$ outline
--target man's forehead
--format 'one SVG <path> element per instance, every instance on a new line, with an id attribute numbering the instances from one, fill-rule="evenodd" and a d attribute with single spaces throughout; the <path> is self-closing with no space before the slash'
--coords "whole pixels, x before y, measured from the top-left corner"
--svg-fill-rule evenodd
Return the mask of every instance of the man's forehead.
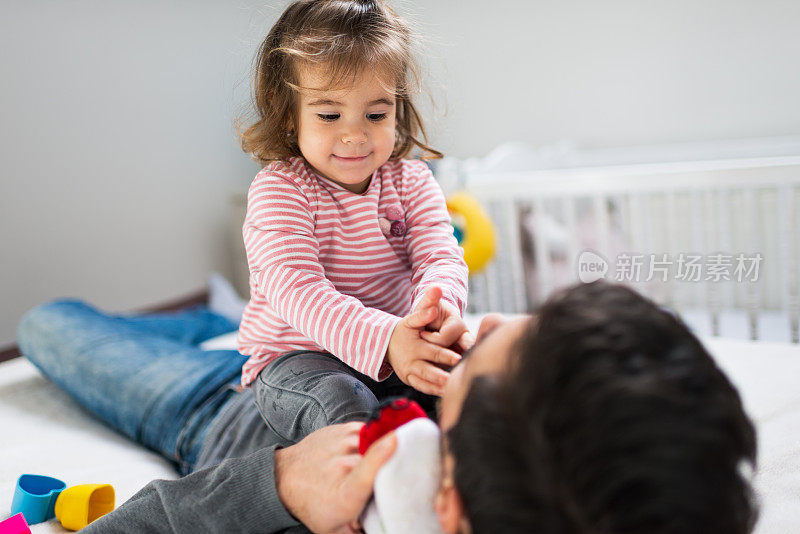
<path id="1" fill-rule="evenodd" d="M 455 365 L 466 365 L 472 354 L 476 351 L 480 350 L 481 345 L 484 344 L 489 335 L 498 328 L 501 324 L 495 324 L 487 330 L 480 332 L 473 346 L 463 353 L 460 361 Z"/>
<path id="2" fill-rule="evenodd" d="M 443 429 L 447 430 L 453 426 L 459 418 L 461 405 L 469 390 L 474 379 L 481 376 L 502 374 L 515 356 L 515 346 L 528 327 L 531 316 L 514 317 L 509 320 L 501 320 L 495 324 L 482 325 L 481 335 L 476 343 L 465 355 L 456 367 L 452 369 L 441 405 L 440 423 Z M 496 314 L 493 319 L 499 318 Z"/>
<path id="3" fill-rule="evenodd" d="M 526 329 L 531 316 L 522 316 L 509 319 L 491 326 L 481 334 L 466 359 L 475 361 L 470 366 L 471 374 L 475 373 L 480 374 L 497 372 L 508 363 L 509 358 L 513 357 L 510 353 L 518 340 Z"/>

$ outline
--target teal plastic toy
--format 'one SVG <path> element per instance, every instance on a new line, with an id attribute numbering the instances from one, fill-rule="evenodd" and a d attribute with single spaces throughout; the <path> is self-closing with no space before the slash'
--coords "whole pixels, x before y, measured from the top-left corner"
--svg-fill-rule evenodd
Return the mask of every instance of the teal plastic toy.
<path id="1" fill-rule="evenodd" d="M 54 509 L 56 501 L 61 492 L 66 488 L 66 484 L 62 481 L 49 476 L 29 474 L 22 474 L 17 481 L 11 508 L 11 515 L 22 513 L 29 526 L 46 521 L 55 517 Z"/>

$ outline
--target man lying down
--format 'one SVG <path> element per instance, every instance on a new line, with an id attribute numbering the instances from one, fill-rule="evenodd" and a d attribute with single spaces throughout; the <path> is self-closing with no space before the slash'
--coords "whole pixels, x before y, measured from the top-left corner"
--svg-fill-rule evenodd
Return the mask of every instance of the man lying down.
<path id="1" fill-rule="evenodd" d="M 506 321 L 490 315 L 481 322 L 476 345 L 452 372 L 440 405 L 440 426 L 442 433 L 442 476 L 433 508 L 445 533 L 744 533 L 752 531 L 757 515 L 748 474 L 755 463 L 755 429 L 743 411 L 739 395 L 695 337 L 676 318 L 630 290 L 601 282 L 573 287 L 550 298 L 537 315 Z M 325 427 L 292 446 L 249 451 L 248 444 L 263 442 L 255 433 L 264 431 L 254 404 L 244 400 L 229 424 L 237 440 L 216 443 L 205 465 L 227 456 L 225 461 L 174 481 L 155 480 L 115 511 L 91 524 L 85 533 L 142 532 L 358 532 L 358 517 L 370 498 L 376 473 L 394 452 L 395 438 L 391 434 L 376 442 L 363 458 L 356 452 L 360 422 Z"/>

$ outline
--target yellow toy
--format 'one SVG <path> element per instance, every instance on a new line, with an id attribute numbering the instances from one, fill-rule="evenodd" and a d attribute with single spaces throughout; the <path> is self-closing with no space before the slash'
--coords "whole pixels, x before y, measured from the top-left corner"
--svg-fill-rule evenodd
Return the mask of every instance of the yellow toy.
<path id="1" fill-rule="evenodd" d="M 451 196 L 447 201 L 447 207 L 453 220 L 454 233 L 464 251 L 464 259 L 471 275 L 480 271 L 489 261 L 495 253 L 495 236 L 494 227 L 490 219 L 475 199 L 466 193 L 460 192 Z"/>
<path id="2" fill-rule="evenodd" d="M 85 484 L 70 487 L 62 491 L 55 504 L 55 515 L 65 529 L 78 531 L 100 517 L 114 510 L 115 504 L 115 495 L 114 488 L 108 484 Z"/>

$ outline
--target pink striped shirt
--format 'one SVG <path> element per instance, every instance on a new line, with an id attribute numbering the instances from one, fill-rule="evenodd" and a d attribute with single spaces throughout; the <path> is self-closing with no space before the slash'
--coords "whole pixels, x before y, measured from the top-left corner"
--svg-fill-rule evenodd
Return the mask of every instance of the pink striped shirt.
<path id="1" fill-rule="evenodd" d="M 413 160 L 390 161 L 376 170 L 365 193 L 358 195 L 313 172 L 302 157 L 270 163 L 259 172 L 250 187 L 243 234 L 250 273 L 250 300 L 244 311 L 238 337 L 238 351 L 250 357 L 243 366 L 242 384 L 248 386 L 268 363 L 281 354 L 294 350 L 320 350 L 329 352 L 354 369 L 378 381 L 390 376 L 392 369 L 384 359 L 395 324 L 412 310 L 427 288 L 435 284 L 443 289 L 443 298 L 464 313 L 467 294 L 467 268 L 463 260 L 463 252 L 453 236 L 443 194 L 424 162 Z M 407 229 L 404 236 L 384 235 L 378 219 L 398 219 L 398 212 Z"/>

